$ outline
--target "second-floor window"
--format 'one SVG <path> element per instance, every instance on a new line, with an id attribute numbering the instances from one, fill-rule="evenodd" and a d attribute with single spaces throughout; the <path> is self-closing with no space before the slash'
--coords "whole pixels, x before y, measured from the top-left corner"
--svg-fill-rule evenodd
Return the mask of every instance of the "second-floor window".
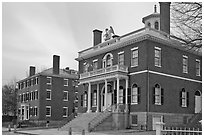
<path id="1" fill-rule="evenodd" d="M 52 78 L 51 77 L 47 77 L 47 84 L 50 85 L 51 85 L 52 82 Z"/>
<path id="2" fill-rule="evenodd" d="M 86 61 L 83 65 L 83 72 L 88 72 L 88 69 L 89 65 Z"/>
<path id="3" fill-rule="evenodd" d="M 103 61 L 103 68 L 109 67 L 112 66 L 113 55 L 110 53 L 108 53 L 104 56 Z"/>
<path id="4" fill-rule="evenodd" d="M 155 57 L 154 62 L 155 60 L 155 66 L 160 67 L 161 67 L 161 48 L 157 47 L 155 47 Z"/>
<path id="5" fill-rule="evenodd" d="M 139 66 L 138 65 L 138 47 L 134 47 L 136 48 L 132 48 L 131 51 L 131 67 Z"/>
<path id="6" fill-rule="evenodd" d="M 183 58 L 183 73 L 188 73 L 188 57 L 184 55 Z"/>
<path id="7" fill-rule="evenodd" d="M 196 76 L 200 76 L 200 60 L 196 59 Z"/>
<path id="8" fill-rule="evenodd" d="M 51 100 L 51 90 L 47 89 L 47 91 L 45 92 L 47 92 L 46 96 L 46 100 Z"/>
<path id="9" fill-rule="evenodd" d="M 68 101 L 68 97 L 69 99 L 68 95 L 68 91 L 64 91 L 63 94 L 63 101 Z"/>
<path id="10" fill-rule="evenodd" d="M 163 90 L 160 86 L 159 84 L 156 84 L 153 91 L 153 104 L 158 105 L 163 105 L 164 95 Z"/>
<path id="11" fill-rule="evenodd" d="M 97 60 L 93 60 L 93 70 L 96 70 L 98 67 L 98 60 L 96 59 Z"/>
<path id="12" fill-rule="evenodd" d="M 124 65 L 124 52 L 120 52 L 119 54 L 118 52 L 118 65 Z"/>

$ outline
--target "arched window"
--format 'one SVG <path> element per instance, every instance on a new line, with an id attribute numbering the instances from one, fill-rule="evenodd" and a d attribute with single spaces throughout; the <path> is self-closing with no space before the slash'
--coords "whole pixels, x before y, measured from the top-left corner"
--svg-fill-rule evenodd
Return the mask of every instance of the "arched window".
<path id="1" fill-rule="evenodd" d="M 195 94 L 195 96 L 201 96 L 201 92 L 200 91 L 196 91 Z"/>
<path id="2" fill-rule="evenodd" d="M 157 84 L 154 86 L 153 93 L 153 104 L 158 105 L 163 105 L 164 98 L 164 94 L 163 90 L 159 84 Z"/>
<path id="3" fill-rule="evenodd" d="M 180 92 L 180 106 L 183 107 L 188 107 L 189 99 L 189 93 L 184 90 L 186 89 L 182 88 L 182 90 Z"/>
<path id="4" fill-rule="evenodd" d="M 83 73 L 84 72 L 88 72 L 88 70 L 89 64 L 86 62 L 85 61 L 83 65 L 84 67 Z"/>
<path id="5" fill-rule="evenodd" d="M 151 27 L 151 23 L 149 21 L 147 24 L 148 27 Z"/>
<path id="6" fill-rule="evenodd" d="M 103 59 L 103 68 L 112 66 L 113 55 L 110 53 L 109 53 L 105 55 Z"/>
<path id="7" fill-rule="evenodd" d="M 131 96 L 132 94 L 131 99 L 131 103 L 134 104 L 139 104 L 140 102 L 140 90 L 138 86 L 136 85 L 138 84 L 133 84 L 132 89 L 132 91 Z"/>
<path id="8" fill-rule="evenodd" d="M 154 25 L 155 29 L 158 30 L 159 28 L 159 24 L 157 20 Z"/>

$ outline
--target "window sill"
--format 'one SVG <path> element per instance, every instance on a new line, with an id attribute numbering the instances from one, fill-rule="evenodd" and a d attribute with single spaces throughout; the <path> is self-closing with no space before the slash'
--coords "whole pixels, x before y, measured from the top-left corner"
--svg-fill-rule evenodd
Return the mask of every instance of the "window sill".
<path id="1" fill-rule="evenodd" d="M 51 99 L 46 99 L 47 101 L 51 101 Z"/>
<path id="2" fill-rule="evenodd" d="M 62 100 L 65 101 L 69 101 L 67 100 Z"/>
<path id="3" fill-rule="evenodd" d="M 131 66 L 131 68 L 136 67 L 138 67 L 138 65 L 134 65 L 136 66 Z"/>
<path id="4" fill-rule="evenodd" d="M 161 66 L 154 65 L 156 66 L 154 67 L 158 67 L 161 68 Z"/>
<path id="5" fill-rule="evenodd" d="M 46 115 L 46 117 L 51 117 L 51 115 Z"/>
<path id="6" fill-rule="evenodd" d="M 67 116 L 63 116 L 63 118 L 67 118 Z"/>
<path id="7" fill-rule="evenodd" d="M 139 103 L 131 103 L 131 105 L 137 105 Z"/>

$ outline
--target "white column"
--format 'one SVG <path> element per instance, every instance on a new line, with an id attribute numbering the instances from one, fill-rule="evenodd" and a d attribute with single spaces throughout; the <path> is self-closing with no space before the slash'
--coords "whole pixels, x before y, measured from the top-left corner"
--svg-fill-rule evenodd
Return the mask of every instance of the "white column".
<path id="1" fill-rule="evenodd" d="M 97 83 L 97 108 L 96 112 L 99 112 L 99 83 Z"/>
<path id="2" fill-rule="evenodd" d="M 104 98 L 105 96 L 105 103 L 104 101 L 105 110 L 107 107 L 107 80 L 105 78 L 105 93 Z"/>
<path id="3" fill-rule="evenodd" d="M 119 104 L 119 78 L 117 76 L 117 104 Z M 117 111 L 119 109 L 119 105 L 117 105 Z"/>
<path id="4" fill-rule="evenodd" d="M 87 111 L 88 113 L 91 112 L 91 83 L 89 81 L 88 88 L 88 102 Z"/>
<path id="5" fill-rule="evenodd" d="M 128 111 L 128 79 L 126 79 L 126 87 L 125 92 L 126 90 L 125 95 L 126 96 L 125 99 L 126 99 L 125 102 L 126 100 L 125 105 L 126 106 L 125 110 Z"/>

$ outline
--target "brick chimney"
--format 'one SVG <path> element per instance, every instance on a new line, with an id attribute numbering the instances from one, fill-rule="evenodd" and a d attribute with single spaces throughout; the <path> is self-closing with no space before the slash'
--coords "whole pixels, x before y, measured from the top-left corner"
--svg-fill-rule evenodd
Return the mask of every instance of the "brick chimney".
<path id="1" fill-rule="evenodd" d="M 29 76 L 31 76 L 35 75 L 35 67 L 34 66 L 30 66 Z"/>
<path id="2" fill-rule="evenodd" d="M 53 74 L 59 74 L 59 70 L 60 62 L 59 63 L 60 59 L 60 56 L 56 55 L 53 55 Z"/>
<path id="3" fill-rule="evenodd" d="M 93 31 L 93 46 L 95 46 L 99 44 L 100 42 L 101 44 L 102 32 L 102 31 L 96 29 L 94 30 Z"/>
<path id="4" fill-rule="evenodd" d="M 168 34 L 170 34 L 170 6 L 171 2 L 159 2 L 160 6 L 160 30 L 166 32 Z"/>

